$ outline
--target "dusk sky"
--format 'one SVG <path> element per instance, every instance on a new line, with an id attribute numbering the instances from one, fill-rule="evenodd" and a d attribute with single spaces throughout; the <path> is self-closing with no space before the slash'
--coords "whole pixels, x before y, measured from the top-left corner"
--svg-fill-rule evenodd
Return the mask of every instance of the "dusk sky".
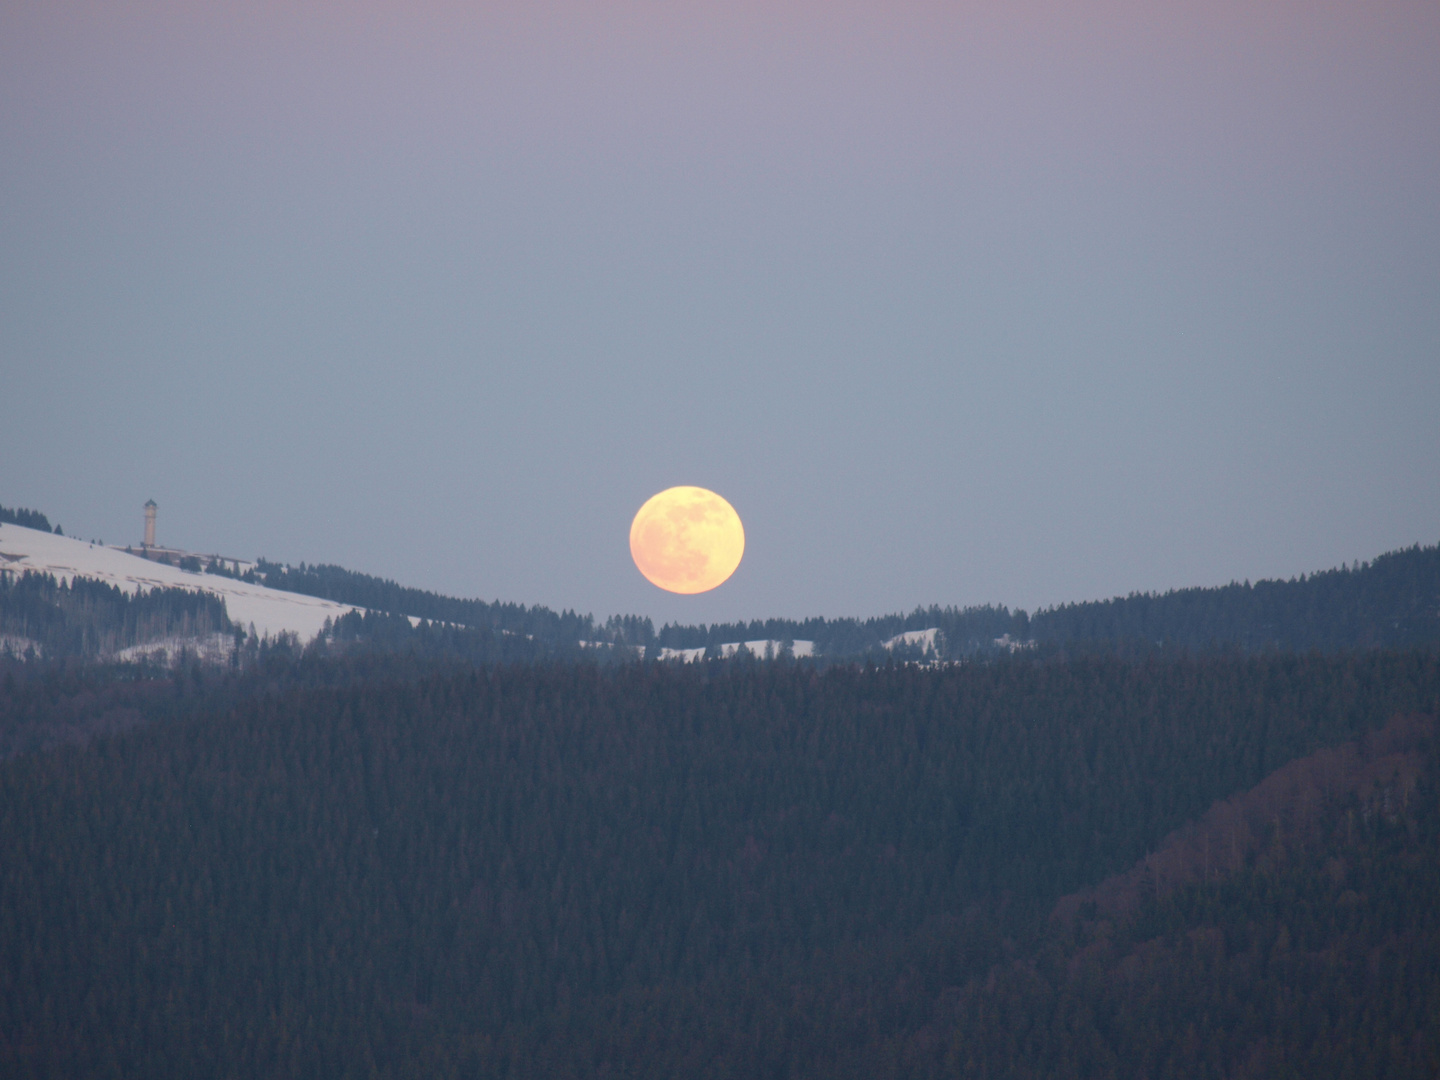
<path id="1" fill-rule="evenodd" d="M 444 593 L 670 621 L 880 614 L 931 604 L 1024 606 L 1295 574 L 1440 539 L 1440 5 L 1431 0 L 926 3 L 912 2 L 163 3 L 6 0 L 0 27 L 0 504 L 40 508 L 76 537 L 139 542 L 145 499 L 160 503 L 160 542 L 193 550 L 342 565 Z M 731 582 L 698 597 L 663 594 L 637 573 L 626 544 L 631 515 L 657 490 L 687 483 L 719 491 L 745 520 L 746 557 Z"/>

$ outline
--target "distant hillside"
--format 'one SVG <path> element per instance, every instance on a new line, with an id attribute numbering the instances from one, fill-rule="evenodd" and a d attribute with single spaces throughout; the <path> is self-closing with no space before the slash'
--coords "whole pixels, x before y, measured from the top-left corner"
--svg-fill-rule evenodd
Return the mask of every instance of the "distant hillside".
<path id="1" fill-rule="evenodd" d="M 350 606 L 264 587 L 257 583 L 201 573 L 197 560 L 190 571 L 185 568 L 188 559 L 179 559 L 180 565 L 151 559 L 123 550 L 5 522 L 0 525 L 0 576 L 16 583 L 29 574 L 54 580 L 57 586 L 81 581 L 112 587 L 131 597 L 171 589 L 193 594 L 205 594 L 222 603 L 224 613 L 238 631 L 260 638 L 293 635 L 300 644 L 311 641 L 326 626 L 355 609 Z M 76 652 L 56 641 L 54 649 L 46 648 L 46 657 L 93 655 L 87 646 Z M 5 608 L 19 601 L 18 594 L 0 603 L 0 616 L 5 616 Z M 14 617 L 33 620 L 36 616 L 33 608 Z M 57 603 L 71 594 L 58 592 L 53 596 Z"/>
<path id="2" fill-rule="evenodd" d="M 759 622 L 705 627 L 665 626 L 657 637 L 662 645 L 679 648 L 758 638 L 814 640 L 819 654 L 833 657 L 874 653 L 900 633 L 935 627 L 941 631 L 940 656 L 949 660 L 996 653 L 1026 642 L 1056 648 L 1079 646 L 1107 648 L 1264 651 L 1398 647 L 1440 644 L 1440 546 L 1416 546 L 1363 563 L 1295 578 L 1180 590 L 1058 606 L 1033 613 L 1001 607 L 935 607 L 881 618 Z"/>
<path id="3" fill-rule="evenodd" d="M 268 587 L 353 605 L 376 611 L 483 629 L 504 631 L 552 643 L 570 643 L 602 637 L 613 641 L 617 630 L 636 635 L 633 644 L 643 644 L 650 629 L 649 620 L 611 620 L 608 634 L 597 627 L 591 615 L 581 616 L 569 610 L 558 614 L 545 607 L 447 597 L 433 592 L 402 586 L 393 581 L 327 564 L 289 566 L 260 558 L 254 570 L 254 579 Z"/>
<path id="4" fill-rule="evenodd" d="M 835 619 L 813 618 L 801 621 L 784 619 L 692 626 L 666 624 L 655 637 L 659 646 L 678 649 L 718 646 L 723 643 L 761 639 L 814 641 L 816 654 L 833 658 L 861 656 L 868 654 L 890 655 L 886 643 L 903 633 L 938 628 L 942 636 L 941 657 L 955 659 L 998 651 L 997 638 L 1022 639 L 1028 627 L 1026 612 L 988 605 L 966 608 L 932 606 L 916 609 L 908 615 L 896 614 L 865 619 L 843 618 Z M 899 646 L 899 655 L 922 651 L 913 647 Z"/>
<path id="5" fill-rule="evenodd" d="M 1361 563 L 1293 578 L 1145 593 L 1043 609 L 1032 614 L 1002 606 L 916 608 L 913 612 L 866 618 L 765 619 L 747 622 L 664 626 L 657 632 L 649 618 L 631 615 L 598 621 L 591 615 L 508 602 L 455 598 L 329 564 L 291 566 L 262 558 L 241 576 L 212 561 L 208 573 L 375 612 L 523 639 L 535 645 L 526 654 L 552 655 L 595 644 L 615 646 L 614 655 L 659 657 L 663 650 L 706 650 L 713 656 L 737 642 L 814 642 L 812 655 L 823 661 L 877 658 L 954 660 L 994 656 L 1025 646 L 1048 651 L 1292 651 L 1440 645 L 1440 545 L 1415 546 Z M 491 655 L 495 647 L 431 628 L 407 630 L 398 623 L 350 619 L 342 634 L 344 640 L 471 656 Z M 0 509 L 0 520 L 49 532 L 49 519 L 37 511 Z M 939 631 L 920 642 L 918 631 Z"/>
<path id="6" fill-rule="evenodd" d="M 813 641 L 819 654 L 832 658 L 849 658 L 873 652 L 887 655 L 883 644 L 901 633 L 939 627 L 951 656 L 968 656 L 997 649 L 996 638 L 1022 636 L 1029 623 L 1024 613 L 997 607 L 915 609 L 911 614 L 859 619 L 773 619 L 710 625 L 667 625 L 657 634 L 650 619 L 640 616 L 612 616 L 602 624 L 592 617 L 567 610 L 559 614 L 545 607 L 455 598 L 399 585 L 391 580 L 356 572 L 334 565 L 285 565 L 260 558 L 249 578 L 270 587 L 387 613 L 527 636 L 544 644 L 568 646 L 578 641 L 645 647 L 653 657 L 661 649 L 717 648 L 723 644 L 754 640 Z"/>
<path id="7" fill-rule="evenodd" d="M 1044 609 L 1032 615 L 1002 606 L 917 608 L 914 612 L 866 619 L 774 619 L 707 625 L 668 625 L 655 632 L 648 618 L 613 617 L 603 624 L 570 611 L 557 614 L 547 608 L 452 598 L 330 565 L 289 567 L 261 560 L 255 578 L 269 586 L 380 611 L 524 635 L 549 644 L 598 641 L 647 647 L 652 657 L 661 649 L 716 649 L 723 644 L 749 640 L 814 641 L 816 655 L 836 660 L 870 655 L 920 658 L 921 646 L 896 643 L 900 634 L 936 628 L 938 659 L 957 659 L 998 654 L 1025 643 L 1054 648 L 1234 650 L 1245 652 L 1416 646 L 1440 643 L 1440 546 L 1415 546 L 1358 564 L 1295 578 L 1143 594 Z"/>
<path id="8" fill-rule="evenodd" d="M 1210 588 L 1194 588 L 1055 607 L 1038 612 L 1030 619 L 1030 635 L 1040 643 L 1134 643 L 1194 649 L 1233 647 L 1246 651 L 1401 647 L 1440 642 L 1440 546 L 1417 546 L 1379 556 L 1368 563 L 1321 572 L 1286 581 L 1272 580 Z"/>

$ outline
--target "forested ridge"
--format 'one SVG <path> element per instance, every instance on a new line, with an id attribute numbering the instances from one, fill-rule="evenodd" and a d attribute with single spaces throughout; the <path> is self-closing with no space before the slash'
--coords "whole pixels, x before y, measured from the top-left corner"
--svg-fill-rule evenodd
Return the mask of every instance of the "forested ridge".
<path id="1" fill-rule="evenodd" d="M 1440 641 L 1440 546 L 1416 546 L 1382 555 L 1364 564 L 1306 575 L 1295 579 L 1238 583 L 1216 588 L 1193 588 L 1061 606 L 1037 612 L 1030 620 L 1030 633 L 1036 640 L 1055 643 L 1075 641 L 1152 643 L 1193 649 L 1228 645 L 1244 649 L 1333 650 L 1362 647 L 1418 645 Z"/>
<path id="2" fill-rule="evenodd" d="M 437 622 L 457 624 L 475 629 L 502 631 L 556 643 L 590 639 L 604 635 L 591 616 L 581 616 L 569 610 L 558 614 L 542 606 L 527 607 L 517 603 L 454 598 L 428 591 L 398 585 L 393 581 L 327 564 L 290 566 L 261 559 L 256 563 L 253 579 L 267 586 L 359 606 L 377 612 L 404 615 Z"/>
<path id="3" fill-rule="evenodd" d="M 647 618 L 612 617 L 602 624 L 590 616 L 507 603 L 454 599 L 330 565 L 290 567 L 261 559 L 254 577 L 266 585 L 386 612 L 524 635 L 549 646 L 587 640 L 646 647 L 652 658 L 662 648 L 718 648 L 721 644 L 752 640 L 813 641 L 820 656 L 838 659 L 883 654 L 885 643 L 907 631 L 939 629 L 938 658 L 949 660 L 992 655 L 1024 642 L 1060 650 L 1077 645 L 1149 649 L 1338 650 L 1367 647 L 1406 647 L 1440 642 L 1440 545 L 1415 546 L 1376 557 L 1371 561 L 1293 578 L 1192 588 L 1056 606 L 1032 613 L 993 605 L 962 607 L 933 605 L 904 614 L 867 618 L 771 619 L 697 626 L 665 625 L 657 632 Z"/>
<path id="4" fill-rule="evenodd" d="M 1141 860 L 1176 829 L 1304 755 L 1369 737 L 1396 715 L 1440 716 L 1440 654 L 1373 650 L 1361 653 L 1027 658 L 926 670 L 902 666 L 816 668 L 789 663 L 474 666 L 394 654 L 273 654 L 244 672 L 188 671 L 126 684 L 149 725 L 0 764 L 0 1070 L 7 1075 L 842 1077 L 1019 1076 L 1434 1075 L 1437 811 L 1433 743 L 1416 743 L 1423 766 L 1408 787 L 1333 794 L 1310 833 L 1258 850 L 1230 875 L 1176 890 L 1108 923 L 1093 912 L 1066 926 L 1049 917 L 1057 901 Z M 12 726 L 110 692 L 95 671 L 12 664 L 0 679 L 0 723 Z M 1309 1051 L 1318 1031 L 1333 1054 Z"/>
<path id="5" fill-rule="evenodd" d="M 1158 651 L 1341 651 L 1358 648 L 1432 646 L 1440 643 L 1440 545 L 1414 545 L 1370 560 L 1293 578 L 1181 589 L 1054 606 L 1030 613 L 1000 605 L 918 607 L 909 613 L 862 618 L 773 618 L 744 622 L 654 627 L 649 618 L 635 615 L 594 616 L 505 601 L 455 598 L 331 564 L 292 565 L 263 558 L 240 576 L 211 559 L 207 572 L 367 609 L 370 621 L 349 619 L 336 636 L 346 643 L 374 641 L 386 648 L 486 662 L 575 655 L 581 646 L 610 645 L 617 656 L 657 658 L 664 649 L 706 649 L 714 657 L 722 646 L 747 641 L 812 642 L 818 663 L 861 659 L 961 660 L 992 658 L 1019 647 L 1038 648 L 1050 655 L 1117 650 L 1130 654 Z M 95 656 L 81 647 L 113 629 L 94 622 L 104 611 L 92 615 L 88 635 L 60 634 L 50 643 L 50 655 Z M 0 509 L 0 520 L 48 530 L 48 519 L 38 511 Z M 896 642 L 898 634 L 938 630 L 932 646 Z M 14 597 L 0 592 L 0 621 L 5 619 Z M 0 566 L 0 583 L 15 576 Z M 412 628 L 410 617 L 430 625 Z"/>

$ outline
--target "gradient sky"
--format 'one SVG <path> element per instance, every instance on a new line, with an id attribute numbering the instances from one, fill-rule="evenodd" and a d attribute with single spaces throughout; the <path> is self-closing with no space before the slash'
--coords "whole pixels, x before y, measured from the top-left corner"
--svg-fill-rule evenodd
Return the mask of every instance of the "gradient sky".
<path id="1" fill-rule="evenodd" d="M 781 615 L 874 615 L 931 603 L 1036 606 L 1140 590 L 1297 574 L 1440 536 L 1440 6 L 1432 0 L 857 2 L 262 3 L 6 0 L 0 27 L 0 503 L 41 508 L 76 536 L 138 542 L 145 499 L 160 503 L 160 542 L 247 557 L 333 562 L 447 593 L 688 622 Z M 661 594 L 629 562 L 628 523 L 646 497 L 676 483 L 713 487 L 747 524 L 747 557 L 731 583 L 698 598 Z"/>

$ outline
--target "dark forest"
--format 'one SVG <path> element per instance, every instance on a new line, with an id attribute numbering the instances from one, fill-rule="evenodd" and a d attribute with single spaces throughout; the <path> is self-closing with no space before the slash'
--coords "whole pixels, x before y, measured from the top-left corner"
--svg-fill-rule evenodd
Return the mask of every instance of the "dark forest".
<path id="1" fill-rule="evenodd" d="M 12 1076 L 901 1077 L 978 1076 L 1434 1076 L 1440 1057 L 1440 790 L 1434 730 L 1440 710 L 1440 656 L 1428 651 L 1012 658 L 933 669 L 737 661 L 691 665 L 554 661 L 480 665 L 379 650 L 333 655 L 277 649 L 235 670 L 186 667 L 164 675 L 127 668 L 8 663 L 0 677 L 0 728 L 18 752 L 0 770 L 0 1071 Z"/>

